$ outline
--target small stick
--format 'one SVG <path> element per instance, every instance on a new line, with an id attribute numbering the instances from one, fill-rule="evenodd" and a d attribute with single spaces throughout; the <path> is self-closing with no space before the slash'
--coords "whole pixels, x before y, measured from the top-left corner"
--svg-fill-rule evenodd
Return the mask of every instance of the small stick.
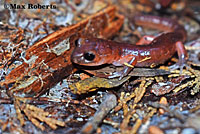
<path id="1" fill-rule="evenodd" d="M 99 108 L 96 112 L 93 117 L 91 117 L 87 123 L 82 127 L 81 132 L 83 134 L 90 134 L 94 132 L 97 128 L 99 124 L 103 121 L 104 117 L 109 113 L 109 111 L 115 107 L 117 103 L 117 99 L 115 95 L 113 94 L 107 94 L 104 98 L 104 100 L 99 107 Z"/>

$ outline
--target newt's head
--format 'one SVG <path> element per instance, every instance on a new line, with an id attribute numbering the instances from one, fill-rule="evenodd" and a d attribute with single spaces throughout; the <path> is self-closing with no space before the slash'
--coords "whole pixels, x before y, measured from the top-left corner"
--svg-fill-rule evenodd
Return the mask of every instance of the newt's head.
<path id="1" fill-rule="evenodd" d="M 76 63 L 76 64 L 88 66 L 96 66 L 101 65 L 107 63 L 109 63 L 109 59 L 112 55 L 112 50 L 108 42 L 107 44 L 103 39 L 93 38 L 79 38 L 76 43 L 76 47 L 73 52 L 71 56 L 71 58 L 72 62 Z"/>

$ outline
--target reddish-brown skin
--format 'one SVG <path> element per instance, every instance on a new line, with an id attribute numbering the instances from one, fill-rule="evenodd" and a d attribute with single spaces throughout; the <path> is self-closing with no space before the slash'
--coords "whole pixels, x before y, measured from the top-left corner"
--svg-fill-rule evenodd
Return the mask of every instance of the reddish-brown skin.
<path id="1" fill-rule="evenodd" d="M 173 0 L 159 0 L 159 2 L 163 7 L 167 7 L 172 1 Z"/>
<path id="2" fill-rule="evenodd" d="M 116 66 L 122 66 L 126 63 L 139 67 L 147 67 L 156 65 L 164 63 L 165 61 L 169 59 L 178 51 L 179 61 L 173 68 L 178 68 L 178 67 L 182 68 L 185 64 L 187 57 L 187 53 L 182 43 L 186 40 L 186 32 L 183 26 L 179 25 L 176 21 L 166 18 L 163 18 L 155 16 L 145 16 L 141 15 L 139 16 L 135 16 L 134 19 L 135 24 L 149 27 L 167 31 L 167 32 L 161 34 L 154 39 L 147 45 L 135 45 L 105 40 L 97 38 L 80 38 L 78 41 L 77 46 L 72 54 L 71 58 L 73 62 L 80 65 L 91 66 L 96 66 L 104 64 L 112 64 Z M 122 72 L 117 75 L 127 75 L 131 69 L 126 66 Z"/>

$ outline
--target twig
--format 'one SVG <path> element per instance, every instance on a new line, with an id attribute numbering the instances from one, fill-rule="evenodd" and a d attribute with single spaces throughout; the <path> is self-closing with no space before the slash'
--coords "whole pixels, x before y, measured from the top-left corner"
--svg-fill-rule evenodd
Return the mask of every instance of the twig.
<path id="1" fill-rule="evenodd" d="M 90 134 L 96 130 L 98 126 L 102 121 L 104 118 L 109 112 L 109 111 L 115 107 L 117 103 L 117 99 L 115 95 L 113 94 L 107 94 L 105 97 L 104 101 L 101 104 L 99 108 L 96 112 L 93 117 L 91 117 L 89 121 L 84 125 L 81 131 L 81 133 L 86 134 Z"/>

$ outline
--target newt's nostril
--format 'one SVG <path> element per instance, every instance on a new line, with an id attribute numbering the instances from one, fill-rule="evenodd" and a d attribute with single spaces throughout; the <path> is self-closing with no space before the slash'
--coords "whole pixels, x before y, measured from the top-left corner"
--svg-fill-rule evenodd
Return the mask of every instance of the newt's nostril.
<path id="1" fill-rule="evenodd" d="M 75 41 L 75 45 L 76 47 L 80 47 L 81 45 L 82 39 L 80 38 L 76 40 Z"/>

